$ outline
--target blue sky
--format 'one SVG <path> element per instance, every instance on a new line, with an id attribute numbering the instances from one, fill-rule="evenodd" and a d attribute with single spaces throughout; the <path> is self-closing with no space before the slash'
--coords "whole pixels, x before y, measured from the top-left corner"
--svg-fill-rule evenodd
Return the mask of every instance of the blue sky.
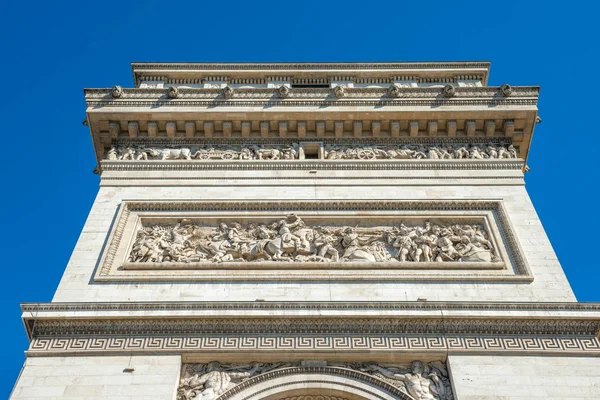
<path id="1" fill-rule="evenodd" d="M 2 153 L 0 163 L 2 178 L 0 247 L 2 251 L 3 289 L 1 295 L 3 361 L 0 365 L 0 399 L 8 395 L 20 370 L 28 343 L 20 319 L 19 302 L 50 301 L 83 225 L 98 188 L 99 177 L 92 174 L 94 158 L 88 130 L 81 123 L 85 116 L 83 87 L 132 86 L 130 61 L 423 61 L 488 60 L 492 62 L 490 85 L 541 85 L 539 109 L 544 122 L 536 127 L 529 163 L 532 171 L 526 175 L 527 188 L 579 301 L 599 301 L 600 254 L 596 253 L 598 219 L 598 134 L 597 129 L 598 11 L 596 3 L 524 1 L 484 2 L 480 1 L 340 2 L 226 2 L 174 1 L 30 2 L 4 1 L 0 7 L 0 41 L 3 57 L 0 66 L 4 92 L 0 99 Z"/>

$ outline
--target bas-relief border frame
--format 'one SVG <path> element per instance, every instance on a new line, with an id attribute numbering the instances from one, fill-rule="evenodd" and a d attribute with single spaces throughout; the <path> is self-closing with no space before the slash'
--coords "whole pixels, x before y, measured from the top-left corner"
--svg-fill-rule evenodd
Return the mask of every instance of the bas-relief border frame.
<path id="1" fill-rule="evenodd" d="M 97 282 L 188 281 L 356 281 L 494 281 L 532 282 L 533 277 L 501 200 L 422 200 L 416 201 L 394 200 L 332 201 L 256 201 L 249 202 L 235 201 L 125 201 L 121 204 L 93 279 Z M 152 271 L 122 270 L 118 255 L 123 258 L 123 249 L 130 249 L 134 233 L 130 218 L 137 217 L 136 213 L 153 212 L 174 213 L 172 212 L 264 212 L 283 213 L 309 211 L 344 211 L 348 212 L 365 211 L 374 213 L 383 211 L 444 212 L 451 216 L 450 212 L 479 212 L 485 214 L 486 221 L 492 225 L 495 243 L 500 244 L 502 256 L 508 267 L 495 273 L 477 271 L 460 274 L 456 273 L 440 273 L 434 270 L 426 270 L 416 273 L 412 270 L 402 269 L 395 270 L 385 269 L 362 270 L 356 269 L 311 269 L 312 273 L 307 276 L 305 269 L 254 269 L 251 273 L 241 270 L 229 270 L 221 268 L 206 270 Z M 167 215 L 171 218 L 183 217 L 179 215 Z M 127 244 L 122 243 L 126 239 Z"/>

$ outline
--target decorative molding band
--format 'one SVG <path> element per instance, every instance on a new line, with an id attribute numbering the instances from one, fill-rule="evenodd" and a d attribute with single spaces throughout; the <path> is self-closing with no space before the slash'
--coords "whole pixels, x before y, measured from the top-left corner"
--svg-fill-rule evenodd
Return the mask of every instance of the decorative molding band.
<path id="1" fill-rule="evenodd" d="M 246 161 L 238 160 L 231 162 L 193 160 L 189 161 L 184 160 L 146 161 L 139 160 L 129 161 L 112 161 L 106 160 L 100 161 L 103 171 L 154 171 L 171 170 L 176 171 L 219 170 L 341 170 L 523 170 L 523 159 L 493 161 L 485 160 L 461 160 L 451 161 L 439 160 L 435 161 L 423 160 L 363 161 L 346 161 L 324 160 L 320 161 L 302 160 L 271 161 L 263 160 Z"/>
<path id="2" fill-rule="evenodd" d="M 499 146 L 507 146 L 512 143 L 511 139 L 506 137 L 485 137 L 481 136 L 461 137 L 433 137 L 427 136 L 407 137 L 362 137 L 358 138 L 310 137 L 301 138 L 295 137 L 284 138 L 280 137 L 271 137 L 267 138 L 253 137 L 249 138 L 237 137 L 188 138 L 182 137 L 156 137 L 152 138 L 144 137 L 133 138 L 129 137 L 120 137 L 112 141 L 112 145 L 126 147 L 131 146 L 140 146 L 144 147 L 151 146 L 185 146 L 192 147 L 196 146 L 213 145 L 289 145 L 300 142 L 314 142 L 335 145 L 359 144 L 364 145 L 383 145 L 396 146 L 422 144 L 427 145 L 444 145 L 457 144 L 482 145 L 493 144 Z M 481 162 L 483 160 L 471 159 L 465 159 L 461 161 Z M 511 159 L 502 159 L 506 161 Z"/>
<path id="3" fill-rule="evenodd" d="M 295 335 L 273 336 L 254 336 L 226 337 L 222 336 L 206 337 L 180 336 L 139 336 L 130 337 L 96 336 L 62 337 L 34 337 L 26 356 L 67 355 L 84 355 L 118 353 L 153 353 L 176 354 L 188 353 L 263 352 L 309 352 L 316 356 L 332 352 L 345 353 L 366 352 L 370 353 L 385 352 L 434 352 L 439 354 L 452 353 L 473 353 L 477 354 L 502 353 L 565 355 L 600 355 L 600 341 L 594 336 L 567 337 L 520 336 L 470 336 L 466 335 L 446 336 L 363 336 L 347 335 L 341 336 L 319 335 L 301 336 Z"/>
<path id="4" fill-rule="evenodd" d="M 177 319 L 166 317 L 165 318 L 111 319 L 104 318 L 98 319 L 38 319 L 32 327 L 34 337 L 84 335 L 117 335 L 121 336 L 142 335 L 154 336 L 168 333 L 172 335 L 247 335 L 324 334 L 332 335 L 355 334 L 361 335 L 370 334 L 380 335 L 409 334 L 423 334 L 434 335 L 439 334 L 462 335 L 466 334 L 489 335 L 556 335 L 593 336 L 597 334 L 600 328 L 600 319 L 567 319 L 549 318 L 532 320 L 531 318 L 497 318 L 491 317 L 483 319 L 471 318 L 444 318 L 432 317 L 428 318 L 386 317 L 374 318 L 370 317 L 352 318 L 337 317 L 307 318 L 302 317 L 252 318 L 239 317 L 215 318 L 193 318 Z"/>
<path id="5" fill-rule="evenodd" d="M 438 310 L 479 311 L 521 311 L 544 312 L 566 311 L 583 312 L 600 312 L 600 303 L 564 302 L 557 303 L 543 302 L 444 302 L 437 301 L 417 302 L 412 301 L 400 302 L 345 302 L 341 301 L 323 302 L 274 302 L 270 301 L 262 302 L 183 302 L 172 303 L 154 302 L 94 302 L 72 303 L 61 302 L 43 303 L 21 303 L 21 312 L 38 313 L 43 312 L 82 311 L 191 311 L 195 310 L 224 311 L 248 311 L 252 310 L 281 311 L 291 310 L 314 311 L 324 311 L 328 310 L 341 311 L 434 311 Z"/>
<path id="6" fill-rule="evenodd" d="M 397 106 L 434 107 L 447 106 L 537 106 L 538 98 L 503 98 L 475 99 L 471 98 L 461 99 L 435 98 L 419 100 L 413 99 L 348 100 L 350 99 L 340 100 L 327 99 L 319 100 L 256 100 L 252 101 L 246 100 L 201 100 L 169 99 L 165 96 L 147 99 L 115 100 L 111 98 L 106 98 L 101 100 L 91 99 L 86 100 L 87 107 L 99 108 L 104 107 L 209 107 L 314 107 L 357 107 L 361 106 L 370 107 Z"/>
<path id="7" fill-rule="evenodd" d="M 368 182 L 363 182 L 360 186 L 366 186 L 379 185 L 372 180 L 379 179 L 384 180 L 383 185 L 389 187 L 391 180 L 438 180 L 451 179 L 453 182 L 446 184 L 456 186 L 455 180 L 497 180 L 501 179 L 512 180 L 523 180 L 523 176 L 450 176 L 446 177 L 434 176 L 406 176 L 390 178 L 386 176 L 380 177 L 370 177 Z M 278 180 L 282 181 L 289 180 L 342 180 L 365 179 L 365 176 L 295 176 L 291 177 L 261 176 L 240 176 L 227 179 L 231 181 L 243 180 Z M 144 180 L 158 180 L 179 181 L 177 180 L 198 181 L 217 181 L 222 182 L 223 177 L 190 177 L 170 176 L 166 177 L 162 176 L 145 176 L 141 177 L 135 176 L 130 176 L 126 177 L 102 177 L 103 182 L 112 180 L 121 181 L 127 180 L 131 181 Z"/>
<path id="8" fill-rule="evenodd" d="M 254 70 L 261 71 L 284 70 L 297 70 L 301 71 L 308 70 L 348 70 L 415 69 L 489 69 L 491 63 L 487 62 L 458 62 L 368 62 L 332 63 L 328 62 L 320 63 L 287 63 L 283 62 L 267 63 L 156 63 L 152 62 L 136 63 L 131 63 L 133 72 L 149 70 L 196 70 L 200 71 L 213 70 Z"/>
<path id="9" fill-rule="evenodd" d="M 334 103 L 346 103 L 348 99 L 379 100 L 389 102 L 399 101 L 409 99 L 434 100 L 443 101 L 441 87 L 416 88 L 410 87 L 398 87 L 396 95 L 391 98 L 389 88 L 350 88 L 344 87 L 344 100 L 338 100 L 330 88 L 290 88 L 285 99 L 275 98 L 276 88 L 234 88 L 233 96 L 226 100 L 239 99 L 245 99 L 271 101 L 283 104 L 294 103 L 295 100 L 311 100 L 330 101 Z M 505 102 L 517 98 L 533 100 L 537 100 L 539 93 L 539 87 L 522 86 L 518 87 L 512 87 L 511 98 L 507 98 L 501 95 L 501 87 L 455 87 L 455 91 L 451 101 L 458 101 L 469 99 L 473 101 L 477 99 Z M 123 88 L 118 98 L 111 95 L 112 88 L 91 88 L 83 90 L 87 101 L 109 102 L 115 104 L 126 103 L 127 101 L 164 100 L 168 99 L 166 88 Z M 225 100 L 222 89 L 194 88 L 179 88 L 177 97 L 169 102 L 176 103 L 187 100 Z"/>
<path id="10" fill-rule="evenodd" d="M 380 211 L 387 210 L 391 211 L 406 210 L 446 210 L 450 211 L 471 210 L 496 210 L 502 208 L 500 201 L 494 200 L 378 200 L 338 200 L 334 201 L 328 200 L 321 201 L 315 200 L 281 200 L 277 201 L 263 200 L 256 200 L 251 202 L 234 200 L 214 201 L 197 201 L 193 200 L 185 201 L 126 201 L 126 206 L 132 211 L 192 211 L 196 210 L 209 211 L 268 211 L 285 212 L 294 210 L 313 211 L 317 210 L 322 211 L 344 210 L 353 211 Z"/>

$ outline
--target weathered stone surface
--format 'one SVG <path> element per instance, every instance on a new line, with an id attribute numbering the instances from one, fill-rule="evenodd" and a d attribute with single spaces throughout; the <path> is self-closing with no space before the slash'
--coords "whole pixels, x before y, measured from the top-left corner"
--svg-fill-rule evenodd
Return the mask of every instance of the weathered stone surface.
<path id="1" fill-rule="evenodd" d="M 182 399 L 361 400 L 374 398 L 387 400 L 598 399 L 599 305 L 578 305 L 525 189 L 523 175 L 537 114 L 538 87 L 487 87 L 488 63 L 201 64 L 133 64 L 135 88 L 86 89 L 87 119 L 101 176 L 100 189 L 51 304 L 23 306 L 23 320 L 31 342 L 26 365 L 10 399 Z"/>

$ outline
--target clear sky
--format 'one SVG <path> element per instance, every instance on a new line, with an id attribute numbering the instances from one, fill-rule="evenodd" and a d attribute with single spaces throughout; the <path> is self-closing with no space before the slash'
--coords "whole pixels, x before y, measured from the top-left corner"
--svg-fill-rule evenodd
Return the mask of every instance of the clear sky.
<path id="1" fill-rule="evenodd" d="M 88 129 L 80 124 L 85 117 L 84 87 L 132 86 L 130 61 L 447 61 L 488 60 L 492 62 L 489 85 L 541 85 L 539 108 L 543 123 L 536 127 L 526 179 L 528 191 L 579 301 L 600 301 L 600 254 L 594 250 L 600 246 L 598 207 L 598 102 L 598 11 L 596 2 L 472 1 L 312 2 L 158 1 L 34 2 L 4 0 L 0 8 L 0 43 L 3 56 L 0 65 L 4 95 L 0 96 L 0 130 L 3 151 L 0 160 L 2 179 L 0 244 L 3 276 L 0 307 L 3 360 L 0 364 L 0 399 L 8 395 L 21 368 L 28 343 L 20 318 L 19 303 L 51 300 L 98 189 L 99 178 L 92 173 L 95 163 Z"/>

